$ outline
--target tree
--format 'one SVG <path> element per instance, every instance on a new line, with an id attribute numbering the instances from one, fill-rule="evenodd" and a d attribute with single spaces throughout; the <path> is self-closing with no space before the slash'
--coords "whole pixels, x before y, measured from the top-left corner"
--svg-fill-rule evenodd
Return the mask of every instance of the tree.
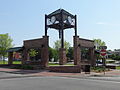
<path id="1" fill-rule="evenodd" d="M 116 54 L 113 54 L 109 57 L 114 60 L 120 61 L 120 56 Z"/>
<path id="2" fill-rule="evenodd" d="M 54 42 L 54 47 L 56 50 L 60 50 L 58 49 L 61 48 L 61 41 L 60 40 L 56 40 L 58 41 Z M 66 49 L 66 53 L 67 52 L 70 46 L 70 43 L 66 41 L 64 41 L 64 48 Z"/>
<path id="3" fill-rule="evenodd" d="M 93 39 L 94 41 L 94 45 L 95 43 L 96 49 L 100 50 L 99 49 L 99 46 L 105 46 L 107 44 L 105 42 L 100 39 Z"/>
<path id="4" fill-rule="evenodd" d="M 94 45 L 96 46 L 97 52 L 100 52 L 100 48 L 98 47 L 103 46 L 107 45 L 106 44 L 105 42 L 100 39 L 93 39 L 94 41 Z M 100 59 L 101 58 L 100 53 L 96 53 L 97 65 L 98 67 L 98 59 Z M 103 63 L 103 58 L 102 61 Z"/>
<path id="5" fill-rule="evenodd" d="M 58 61 L 59 57 L 59 48 L 61 48 L 61 41 L 60 40 L 56 40 L 58 41 L 54 42 L 53 55 L 54 61 Z M 68 53 L 68 50 L 70 46 L 70 43 L 66 41 L 64 41 L 64 46 L 66 50 L 66 53 Z"/>
<path id="6" fill-rule="evenodd" d="M 49 61 L 53 61 L 51 59 L 53 58 L 54 54 L 53 48 L 49 47 Z"/>
<path id="7" fill-rule="evenodd" d="M 73 47 L 69 47 L 68 51 L 67 56 L 70 60 L 73 60 Z"/>
<path id="8" fill-rule="evenodd" d="M 56 62 L 58 61 L 58 51 L 56 49 L 49 47 L 49 61 L 52 61 L 53 58 L 55 63 Z"/>
<path id="9" fill-rule="evenodd" d="M 7 58 L 7 50 L 12 47 L 13 47 L 12 41 L 13 41 L 9 35 L 8 34 L 9 33 L 4 34 L 0 34 L 0 56 L 4 57 L 2 58 L 4 62 L 5 58 L 6 56 Z"/>
<path id="10" fill-rule="evenodd" d="M 59 54 L 58 50 L 54 49 L 53 50 L 53 54 L 54 62 L 57 62 L 59 58 Z"/>

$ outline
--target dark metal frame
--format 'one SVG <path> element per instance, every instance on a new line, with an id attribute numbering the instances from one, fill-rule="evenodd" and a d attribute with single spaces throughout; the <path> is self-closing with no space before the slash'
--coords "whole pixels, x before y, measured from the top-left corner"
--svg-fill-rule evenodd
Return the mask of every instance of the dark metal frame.
<path id="1" fill-rule="evenodd" d="M 55 11 L 48 15 L 45 15 L 45 36 L 47 36 L 47 32 L 48 28 L 50 28 L 57 29 L 59 32 L 59 37 L 61 40 L 61 48 L 64 48 L 64 30 L 70 28 L 74 28 L 75 32 L 75 36 L 77 36 L 77 16 L 75 15 L 73 15 L 63 9 L 59 9 Z M 59 23 L 55 24 L 47 25 L 47 19 L 49 19 L 53 16 L 55 16 L 58 15 L 60 20 L 59 19 Z M 74 18 L 75 22 L 74 25 L 69 25 L 65 23 L 64 24 L 63 16 L 70 16 L 73 20 Z"/>

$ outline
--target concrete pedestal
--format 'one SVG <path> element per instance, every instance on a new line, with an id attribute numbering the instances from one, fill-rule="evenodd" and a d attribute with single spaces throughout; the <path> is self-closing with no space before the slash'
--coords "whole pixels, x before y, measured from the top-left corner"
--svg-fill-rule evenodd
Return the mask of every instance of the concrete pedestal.
<path id="1" fill-rule="evenodd" d="M 62 65 L 66 64 L 67 62 L 66 53 L 66 49 L 62 48 L 60 48 L 59 51 L 59 64 Z"/>

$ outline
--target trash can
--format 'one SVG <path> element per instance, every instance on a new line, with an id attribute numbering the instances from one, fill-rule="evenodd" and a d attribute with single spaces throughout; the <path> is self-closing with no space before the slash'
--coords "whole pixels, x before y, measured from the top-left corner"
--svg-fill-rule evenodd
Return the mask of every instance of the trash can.
<path id="1" fill-rule="evenodd" d="M 90 65 L 85 65 L 85 74 L 90 74 Z"/>

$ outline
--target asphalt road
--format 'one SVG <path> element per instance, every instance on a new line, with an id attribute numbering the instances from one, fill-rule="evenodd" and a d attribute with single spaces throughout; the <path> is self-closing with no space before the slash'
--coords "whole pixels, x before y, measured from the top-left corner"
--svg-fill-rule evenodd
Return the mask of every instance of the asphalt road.
<path id="1" fill-rule="evenodd" d="M 110 81 L 93 80 L 87 79 L 80 79 L 74 78 L 58 77 L 27 77 L 25 78 L 19 78 L 5 79 L 1 79 L 0 82 L 0 90 L 119 90 L 120 88 L 120 82 Z"/>
<path id="2" fill-rule="evenodd" d="M 12 77 L 15 76 L 13 77 L 18 76 L 23 76 L 20 74 L 15 74 L 3 72 L 0 72 L 0 78 L 5 77 Z"/>

